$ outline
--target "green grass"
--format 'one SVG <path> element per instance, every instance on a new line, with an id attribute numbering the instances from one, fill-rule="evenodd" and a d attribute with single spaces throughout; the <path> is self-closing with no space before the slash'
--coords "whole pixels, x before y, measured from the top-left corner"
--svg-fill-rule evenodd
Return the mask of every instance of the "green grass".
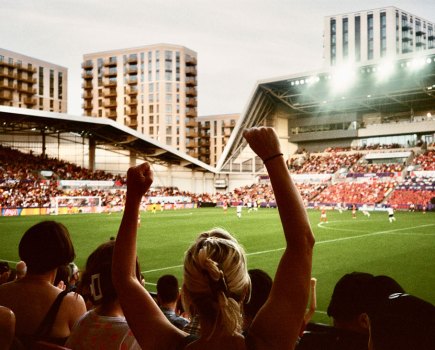
<path id="1" fill-rule="evenodd" d="M 388 275 L 396 279 L 407 291 L 435 304 L 435 215 L 431 213 L 424 214 L 420 213 L 396 212 L 397 222 L 389 223 L 386 212 L 375 212 L 369 219 L 358 213 L 357 219 L 353 220 L 350 212 L 328 212 L 329 223 L 319 226 L 320 211 L 308 211 L 316 239 L 316 245 L 314 255 L 313 274 L 318 280 L 318 310 L 314 317 L 315 321 L 328 323 L 329 320 L 325 313 L 335 283 L 343 274 L 354 271 L 359 271 Z M 261 209 L 257 212 L 249 213 L 245 210 L 241 219 L 237 219 L 234 208 L 230 208 L 225 215 L 221 209 L 211 208 L 150 213 L 142 213 L 142 225 L 139 230 L 138 243 L 138 255 L 149 289 L 155 291 L 155 283 L 162 274 L 169 273 L 177 275 L 181 279 L 181 266 L 184 252 L 199 232 L 218 226 L 226 229 L 235 235 L 245 248 L 248 255 L 249 268 L 262 268 L 273 276 L 284 245 L 283 235 L 276 209 Z M 84 266 L 87 256 L 102 242 L 116 235 L 121 218 L 121 214 L 79 214 L 50 217 L 0 217 L 0 259 L 14 262 L 18 260 L 18 243 L 24 231 L 33 224 L 42 220 L 52 219 L 63 222 L 70 231 L 77 254 L 76 262 L 80 269 Z"/>

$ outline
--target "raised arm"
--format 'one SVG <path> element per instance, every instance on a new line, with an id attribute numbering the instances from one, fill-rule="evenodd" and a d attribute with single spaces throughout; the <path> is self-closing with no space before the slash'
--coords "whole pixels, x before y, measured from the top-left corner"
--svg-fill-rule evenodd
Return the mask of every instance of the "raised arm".
<path id="1" fill-rule="evenodd" d="M 115 288 L 124 313 L 129 325 L 141 347 L 145 349 L 173 349 L 184 340 L 185 334 L 170 323 L 160 310 L 150 295 L 141 284 L 136 276 L 136 250 L 137 220 L 139 213 L 139 208 L 142 197 L 147 191 L 153 182 L 153 174 L 148 163 L 144 163 L 138 166 L 130 168 L 127 174 L 127 194 L 125 208 L 115 245 L 112 266 L 112 277 Z"/>
<path id="2" fill-rule="evenodd" d="M 314 238 L 302 200 L 298 191 L 291 178 L 280 148 L 278 136 L 273 128 L 261 127 L 246 130 L 244 136 L 252 149 L 263 161 L 267 169 L 274 192 L 286 241 L 286 246 L 278 266 L 271 292 L 267 301 L 255 318 L 248 334 L 248 342 L 254 349 L 293 349 L 296 343 L 301 325 L 303 321 L 309 295 Z"/>

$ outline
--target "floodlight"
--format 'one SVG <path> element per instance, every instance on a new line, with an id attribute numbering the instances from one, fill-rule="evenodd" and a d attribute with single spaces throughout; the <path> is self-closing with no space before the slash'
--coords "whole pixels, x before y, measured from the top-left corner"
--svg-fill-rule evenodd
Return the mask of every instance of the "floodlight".
<path id="1" fill-rule="evenodd" d="M 427 58 L 426 61 L 427 64 L 430 64 L 432 62 L 431 58 Z"/>
<path id="2" fill-rule="evenodd" d="M 422 68 L 423 65 L 424 67 L 425 60 L 422 58 L 416 58 L 411 61 L 410 68 L 413 70 L 417 70 Z"/>
<path id="3" fill-rule="evenodd" d="M 394 74 L 395 70 L 395 66 L 392 60 L 383 60 L 385 61 L 381 62 L 377 69 L 377 77 L 379 81 L 384 81 Z"/>
<path id="4" fill-rule="evenodd" d="M 354 84 L 356 77 L 355 71 L 350 65 L 346 65 L 337 68 L 333 73 L 331 77 L 331 82 L 332 92 L 335 93 L 343 91 L 349 88 Z"/>

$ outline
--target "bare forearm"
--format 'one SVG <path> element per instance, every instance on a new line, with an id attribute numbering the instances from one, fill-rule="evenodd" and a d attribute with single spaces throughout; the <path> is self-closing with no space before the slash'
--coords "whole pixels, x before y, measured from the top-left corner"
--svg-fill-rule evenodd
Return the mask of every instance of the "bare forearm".
<path id="1" fill-rule="evenodd" d="M 114 284 L 120 279 L 126 279 L 135 276 L 136 258 L 136 248 L 137 226 L 137 219 L 139 212 L 140 199 L 132 198 L 127 198 L 124 213 L 117 236 L 113 259 L 113 264 Z"/>
<path id="2" fill-rule="evenodd" d="M 265 164 L 269 174 L 280 216 L 287 243 L 291 242 L 298 239 L 302 236 L 306 236 L 305 239 L 314 240 L 310 227 L 307 214 L 301 197 L 298 190 L 292 180 L 289 173 L 283 157 L 277 157 L 269 161 Z"/>

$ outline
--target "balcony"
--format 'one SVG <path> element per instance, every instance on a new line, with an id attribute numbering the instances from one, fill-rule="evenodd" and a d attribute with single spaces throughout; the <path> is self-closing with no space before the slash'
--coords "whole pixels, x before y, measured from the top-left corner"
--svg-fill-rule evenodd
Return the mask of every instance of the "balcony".
<path id="1" fill-rule="evenodd" d="M 200 147 L 199 150 L 199 154 L 202 155 L 210 155 L 210 151 L 209 149 L 204 147 Z"/>
<path id="2" fill-rule="evenodd" d="M 93 75 L 92 71 L 88 72 L 90 71 L 84 71 L 82 74 L 82 78 L 86 80 L 90 80 L 93 79 Z"/>
<path id="3" fill-rule="evenodd" d="M 88 92 L 86 92 L 82 94 L 82 97 L 84 100 L 88 100 L 93 98 L 93 97 L 92 93 Z"/>
<path id="4" fill-rule="evenodd" d="M 12 100 L 12 97 L 13 95 L 11 91 L 3 90 L 1 91 L 0 92 L 0 100 Z"/>
<path id="5" fill-rule="evenodd" d="M 412 29 L 412 26 L 408 24 L 404 24 L 403 26 L 402 24 L 402 31 L 407 31 Z"/>
<path id="6" fill-rule="evenodd" d="M 36 67 L 28 66 L 24 66 L 21 64 L 17 64 L 16 67 L 18 71 L 22 71 L 26 72 L 30 74 L 32 74 L 36 73 Z"/>
<path id="7" fill-rule="evenodd" d="M 0 88 L 12 90 L 16 90 L 16 84 L 10 83 L 12 82 L 7 82 L 0 80 Z"/>
<path id="8" fill-rule="evenodd" d="M 206 130 L 210 129 L 210 123 L 208 122 L 204 122 L 206 123 L 201 123 L 200 126 L 201 129 Z"/>
<path id="9" fill-rule="evenodd" d="M 130 85 L 136 85 L 138 83 L 137 76 L 132 76 L 134 77 L 129 77 L 127 80 L 127 84 Z"/>
<path id="10" fill-rule="evenodd" d="M 191 118 L 196 118 L 197 116 L 197 112 L 196 108 L 190 108 L 186 109 L 186 117 Z"/>
<path id="11" fill-rule="evenodd" d="M 107 108 L 116 108 L 117 106 L 117 101 L 115 100 L 108 100 L 110 101 L 105 101 L 104 103 L 104 107 Z"/>
<path id="12" fill-rule="evenodd" d="M 18 73 L 16 77 L 18 81 L 20 81 L 31 84 L 35 84 L 36 82 L 36 78 L 34 78 L 25 74 Z"/>
<path id="13" fill-rule="evenodd" d="M 0 69 L 0 78 L 3 78 L 16 79 L 17 75 L 13 70 L 9 70 L 8 68 L 3 67 L 1 68 Z"/>
<path id="14" fill-rule="evenodd" d="M 416 36 L 422 36 L 426 34 L 426 32 L 422 30 L 417 30 L 416 32 Z"/>
<path id="15" fill-rule="evenodd" d="M 92 103 L 88 101 L 86 101 L 86 102 L 82 104 L 82 106 L 83 110 L 87 111 L 91 111 L 93 108 Z"/>
<path id="16" fill-rule="evenodd" d="M 186 148 L 191 149 L 197 148 L 197 143 L 194 141 L 192 140 L 188 142 L 187 141 Z"/>
<path id="17" fill-rule="evenodd" d="M 197 63 L 197 59 L 195 57 L 187 56 L 186 57 L 186 65 L 196 65 Z"/>
<path id="18" fill-rule="evenodd" d="M 26 97 L 24 98 L 24 102 L 27 106 L 31 106 L 36 105 L 36 99 L 34 98 L 30 98 Z"/>
<path id="19" fill-rule="evenodd" d="M 205 163 L 210 164 L 210 159 L 209 157 L 204 155 L 200 155 L 199 158 L 199 160 Z"/>
<path id="20" fill-rule="evenodd" d="M 138 102 L 137 98 L 133 97 L 129 97 L 131 96 L 127 97 L 126 101 L 127 105 L 131 106 L 135 106 L 139 103 Z"/>
<path id="21" fill-rule="evenodd" d="M 127 60 L 128 63 L 131 64 L 137 64 L 138 60 L 137 55 L 130 55 Z"/>
<path id="22" fill-rule="evenodd" d="M 192 150 L 189 150 L 187 153 L 188 155 L 194 158 L 198 158 L 198 153 Z"/>
<path id="23" fill-rule="evenodd" d="M 106 117 L 108 118 L 116 121 L 117 117 L 117 115 L 116 110 L 110 110 L 110 111 L 106 113 Z"/>
<path id="24" fill-rule="evenodd" d="M 188 88 L 186 88 L 186 96 L 195 97 L 197 96 L 197 92 L 196 88 L 190 87 Z"/>
<path id="25" fill-rule="evenodd" d="M 117 96 L 117 92 L 116 89 L 112 88 L 113 89 L 108 88 L 104 88 L 106 89 L 103 89 L 103 96 L 106 97 L 112 97 Z"/>
<path id="26" fill-rule="evenodd" d="M 199 146 L 204 147 L 209 147 L 210 145 L 210 141 L 208 140 L 200 139 L 199 144 Z"/>
<path id="27" fill-rule="evenodd" d="M 9 63 L 5 61 L 0 61 L 0 67 L 3 67 L 16 68 L 16 65 L 12 63 Z"/>
<path id="28" fill-rule="evenodd" d="M 138 124 L 137 119 L 135 118 L 126 118 L 125 121 L 125 125 L 132 128 L 137 128 Z"/>
<path id="29" fill-rule="evenodd" d="M 126 70 L 127 74 L 132 75 L 134 75 L 138 73 L 138 69 L 137 66 L 131 66 L 133 67 L 128 66 Z"/>
<path id="30" fill-rule="evenodd" d="M 92 82 L 88 81 L 87 81 L 82 84 L 82 88 L 86 90 L 94 88 L 93 87 Z"/>
<path id="31" fill-rule="evenodd" d="M 402 42 L 408 42 L 412 41 L 412 38 L 410 37 L 403 37 L 402 40 Z"/>
<path id="32" fill-rule="evenodd" d="M 117 76 L 117 72 L 116 68 L 105 68 L 103 71 L 103 76 L 106 77 L 115 77 Z"/>
<path id="33" fill-rule="evenodd" d="M 104 59 L 103 63 L 104 67 L 115 67 L 117 65 L 117 61 L 116 58 L 108 58 Z"/>
<path id="34" fill-rule="evenodd" d="M 126 93 L 129 95 L 136 95 L 138 92 L 137 86 L 130 86 L 126 88 Z"/>
<path id="35" fill-rule="evenodd" d="M 192 77 L 186 77 L 186 86 L 195 86 L 197 85 L 197 81 L 196 78 Z"/>
<path id="36" fill-rule="evenodd" d="M 186 127 L 195 127 L 197 126 L 197 122 L 190 119 L 186 119 L 186 124 L 185 122 Z"/>
<path id="37" fill-rule="evenodd" d="M 187 131 L 186 134 L 186 138 L 196 138 L 198 137 L 198 133 L 195 131 Z"/>
<path id="38" fill-rule="evenodd" d="M 197 71 L 195 67 L 186 67 L 185 72 L 187 77 L 188 76 L 195 76 L 197 75 Z"/>
<path id="39" fill-rule="evenodd" d="M 191 107 L 196 107 L 197 105 L 197 100 L 194 98 L 187 98 L 186 101 L 186 106 Z"/>
<path id="40" fill-rule="evenodd" d="M 93 68 L 93 62 L 90 60 L 83 62 L 81 66 L 83 69 L 88 70 Z"/>
<path id="41" fill-rule="evenodd" d="M 136 108 L 132 108 L 128 107 L 126 109 L 126 114 L 129 116 L 137 116 L 138 114 L 138 112 Z"/>
<path id="42" fill-rule="evenodd" d="M 235 122 L 234 120 L 226 120 L 225 122 L 224 120 L 223 126 L 226 128 L 234 128 L 236 123 Z"/>
<path id="43" fill-rule="evenodd" d="M 115 80 L 111 80 L 106 78 L 104 79 L 103 80 L 103 86 L 106 87 L 112 87 L 117 85 L 117 81 Z"/>

